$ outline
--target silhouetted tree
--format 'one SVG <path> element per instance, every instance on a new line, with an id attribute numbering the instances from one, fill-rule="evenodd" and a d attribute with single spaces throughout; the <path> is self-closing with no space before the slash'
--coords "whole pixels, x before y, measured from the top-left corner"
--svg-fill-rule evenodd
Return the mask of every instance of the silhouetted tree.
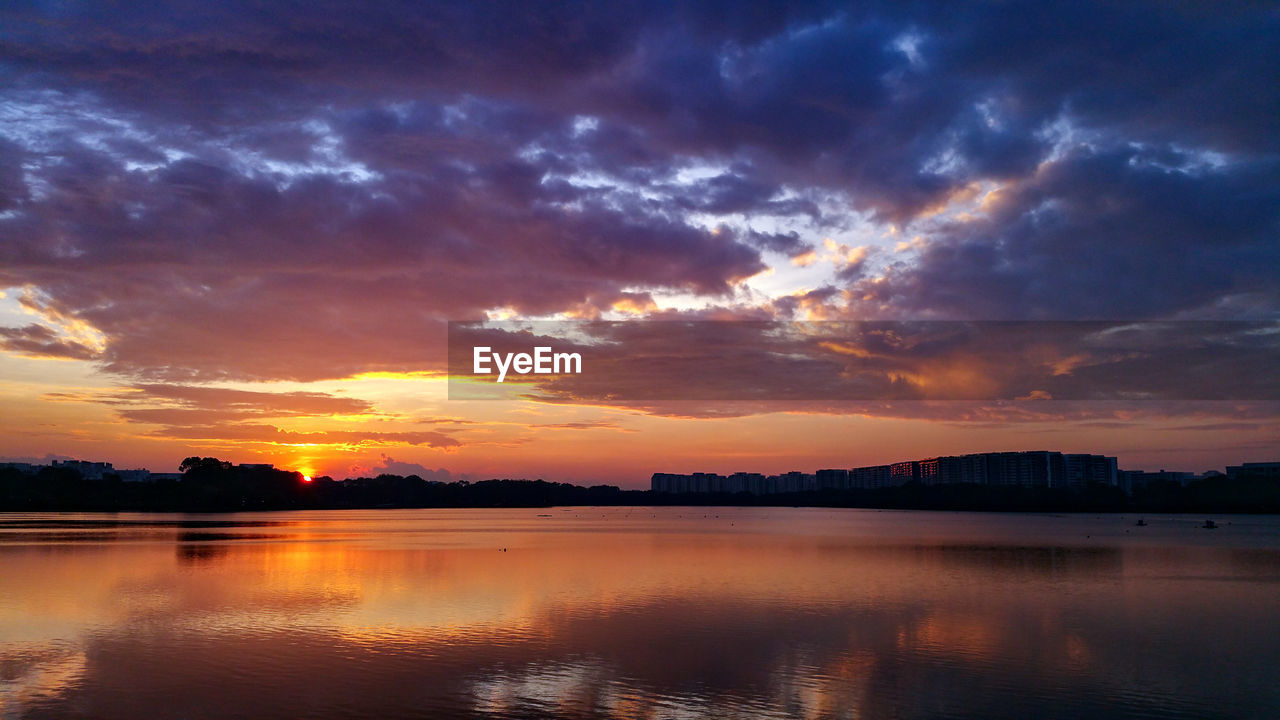
<path id="1" fill-rule="evenodd" d="M 183 460 L 179 466 L 179 472 L 186 473 L 190 471 L 205 472 L 210 472 L 229 471 L 233 467 L 232 463 L 211 457 L 203 457 L 192 456 Z"/>

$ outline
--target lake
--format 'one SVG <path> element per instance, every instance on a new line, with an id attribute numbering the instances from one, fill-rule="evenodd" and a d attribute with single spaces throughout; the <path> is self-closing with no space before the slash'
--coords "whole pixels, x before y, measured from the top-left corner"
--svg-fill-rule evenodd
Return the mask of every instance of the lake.
<path id="1" fill-rule="evenodd" d="M 573 508 L 546 509 L 326 511 L 213 515 L 145 514 L 0 514 L 0 718 L 751 718 L 1276 718 L 1280 714 L 1280 517 L 1217 516 L 1218 529 L 1202 529 L 1203 516 L 1127 516 L 999 514 L 772 508 Z"/>

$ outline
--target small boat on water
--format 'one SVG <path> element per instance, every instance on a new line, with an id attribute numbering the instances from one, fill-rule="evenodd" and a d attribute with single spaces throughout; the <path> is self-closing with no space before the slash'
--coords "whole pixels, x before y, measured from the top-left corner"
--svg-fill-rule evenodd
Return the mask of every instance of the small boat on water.
<path id="1" fill-rule="evenodd" d="M 1139 519 L 1135 524 L 1136 526 L 1143 527 L 1147 526 L 1149 524 L 1144 520 L 1146 519 Z"/>
<path id="2" fill-rule="evenodd" d="M 1213 520 L 1206 520 L 1200 528 L 1207 529 L 1217 529 L 1218 526 L 1216 524 Z"/>

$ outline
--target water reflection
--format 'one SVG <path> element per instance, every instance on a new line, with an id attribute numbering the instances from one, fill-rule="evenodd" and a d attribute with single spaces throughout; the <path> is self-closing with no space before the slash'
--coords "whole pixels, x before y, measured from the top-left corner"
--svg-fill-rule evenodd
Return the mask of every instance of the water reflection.
<path id="1" fill-rule="evenodd" d="M 1280 704 L 1280 632 L 1272 623 L 1280 576 L 1280 521 L 1242 518 L 1226 532 L 1194 535 L 1191 523 L 1157 523 L 1140 539 L 1124 533 L 1120 518 L 955 515 L 851 511 L 638 509 L 308 513 L 190 518 L 108 518 L 26 517 L 0 522 L 0 717 L 75 718 L 189 717 L 742 717 L 1270 717 Z"/>

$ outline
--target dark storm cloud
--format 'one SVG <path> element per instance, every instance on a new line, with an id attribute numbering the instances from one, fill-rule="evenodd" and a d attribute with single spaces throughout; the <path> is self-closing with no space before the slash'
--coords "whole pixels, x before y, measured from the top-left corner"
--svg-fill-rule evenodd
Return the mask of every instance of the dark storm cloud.
<path id="1" fill-rule="evenodd" d="M 902 317 L 1044 317 L 1273 316 L 1277 309 L 1280 160 L 1280 11 L 1256 4 L 1038 3 L 733 4 L 323 3 L 265 6 L 231 3 L 9 5 L 0 21 L 0 286 L 36 288 L 47 315 L 88 322 L 106 337 L 99 361 L 116 374 L 174 381 L 339 377 L 364 371 L 440 368 L 444 319 L 471 318 L 502 307 L 531 315 L 609 306 L 664 289 L 726 299 L 734 283 L 764 269 L 762 250 L 798 255 L 845 215 L 915 228 L 928 236 L 922 250 L 887 268 L 862 261 L 837 276 L 857 312 Z M 986 214 L 968 222 L 924 219 L 955 196 L 983 183 L 999 187 Z M 18 351 L 90 357 L 31 330 L 10 328 L 5 345 Z M 714 233 L 696 215 L 738 219 Z"/>

